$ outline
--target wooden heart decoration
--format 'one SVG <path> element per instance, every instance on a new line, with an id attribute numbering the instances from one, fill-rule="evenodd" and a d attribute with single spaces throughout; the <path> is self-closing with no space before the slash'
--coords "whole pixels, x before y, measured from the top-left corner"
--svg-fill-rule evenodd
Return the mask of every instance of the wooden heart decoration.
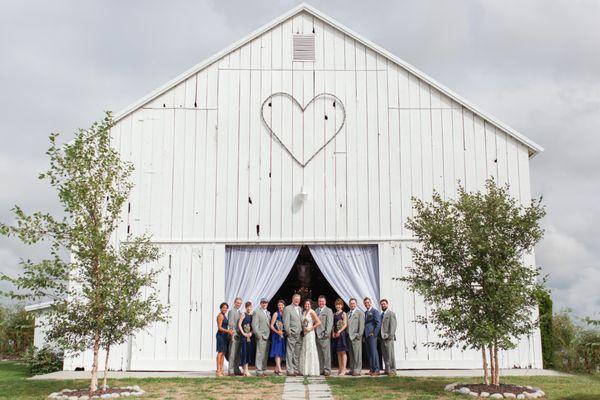
<path id="1" fill-rule="evenodd" d="M 289 93 L 277 92 L 267 97 L 262 104 L 261 111 L 261 116 L 263 123 L 271 134 L 279 143 L 282 147 L 300 166 L 304 167 L 337 136 L 345 124 L 346 114 L 344 105 L 338 97 L 329 93 L 320 93 L 315 96 L 303 106 Z M 308 107 L 314 107 L 322 102 L 323 109 L 314 109 L 313 135 L 310 141 L 305 135 L 307 128 L 304 122 Z M 294 129 L 291 125 L 293 118 L 284 118 L 284 112 L 289 110 L 284 107 L 291 107 L 292 117 L 296 111 L 301 113 L 301 129 L 296 129 L 296 133 L 300 133 L 302 138 L 294 137 Z M 276 127 L 271 118 L 267 118 L 266 113 L 269 113 L 269 117 L 282 117 Z M 302 152 L 295 151 L 292 143 L 302 143 Z"/>

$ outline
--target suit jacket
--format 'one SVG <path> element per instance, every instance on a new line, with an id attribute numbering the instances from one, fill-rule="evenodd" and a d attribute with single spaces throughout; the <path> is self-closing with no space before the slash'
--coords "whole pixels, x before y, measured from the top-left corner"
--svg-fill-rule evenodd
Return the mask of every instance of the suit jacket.
<path id="1" fill-rule="evenodd" d="M 316 329 L 317 338 L 326 339 L 330 337 L 333 326 L 333 313 L 331 309 L 326 306 L 318 313 L 318 307 L 316 311 L 321 323 Z"/>
<path id="2" fill-rule="evenodd" d="M 295 336 L 299 336 L 302 331 L 302 311 L 300 308 L 300 313 L 296 312 L 294 305 L 290 304 L 285 307 L 283 313 L 283 319 L 284 327 L 286 334 Z"/>
<path id="3" fill-rule="evenodd" d="M 382 339 L 386 340 L 390 340 L 394 341 L 396 338 L 395 334 L 397 327 L 397 321 L 396 316 L 394 312 L 388 309 L 384 312 L 382 312 L 383 316 L 382 318 L 380 335 Z"/>
<path id="4" fill-rule="evenodd" d="M 365 337 L 373 336 L 377 338 L 379 335 L 381 324 L 380 316 L 380 312 L 372 307 L 365 313 L 365 326 L 364 333 Z"/>
<path id="5" fill-rule="evenodd" d="M 237 337 L 241 336 L 238 327 L 238 323 L 239 319 L 242 314 L 241 308 L 236 310 L 235 308 L 231 308 L 228 312 L 227 314 L 228 322 L 228 329 L 235 331 L 233 337 Z"/>
<path id="6" fill-rule="evenodd" d="M 348 329 L 347 329 L 350 339 L 353 340 L 359 339 L 363 336 L 365 325 L 365 316 L 364 312 L 357 308 L 348 312 Z"/>
<path id="7" fill-rule="evenodd" d="M 252 321 L 252 330 L 254 334 L 258 338 L 265 340 L 269 339 L 270 331 L 270 314 L 267 310 L 266 312 L 261 308 L 254 311 Z"/>

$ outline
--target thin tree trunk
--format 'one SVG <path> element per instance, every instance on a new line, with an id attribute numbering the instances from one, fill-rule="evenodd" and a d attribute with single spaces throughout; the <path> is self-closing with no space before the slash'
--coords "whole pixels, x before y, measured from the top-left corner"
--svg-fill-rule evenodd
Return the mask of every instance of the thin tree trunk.
<path id="1" fill-rule="evenodd" d="M 104 371 L 103 383 L 102 388 L 105 389 L 107 388 L 107 382 L 108 366 L 109 362 L 110 346 L 107 346 L 106 351 L 106 357 Z"/>
<path id="2" fill-rule="evenodd" d="M 484 384 L 487 385 L 489 384 L 489 375 L 487 359 L 486 355 L 486 351 L 485 346 L 482 346 L 481 350 L 482 352 L 482 362 L 484 374 Z"/>
<path id="3" fill-rule="evenodd" d="M 93 361 L 91 374 L 90 391 L 92 393 L 96 391 L 98 387 L 98 380 L 97 376 L 98 370 L 98 358 L 100 346 L 100 333 L 97 331 L 94 338 L 93 355 Z"/>
<path id="4" fill-rule="evenodd" d="M 498 355 L 498 351 L 497 344 L 495 344 L 494 347 L 495 370 L 495 375 L 496 373 L 495 380 L 495 385 L 497 385 L 497 387 L 500 383 L 500 378 L 499 380 L 500 374 L 499 362 Z"/>
<path id="5" fill-rule="evenodd" d="M 489 348 L 490 363 L 491 377 L 491 384 L 494 385 L 495 385 L 495 365 L 493 349 L 493 345 L 490 345 Z"/>

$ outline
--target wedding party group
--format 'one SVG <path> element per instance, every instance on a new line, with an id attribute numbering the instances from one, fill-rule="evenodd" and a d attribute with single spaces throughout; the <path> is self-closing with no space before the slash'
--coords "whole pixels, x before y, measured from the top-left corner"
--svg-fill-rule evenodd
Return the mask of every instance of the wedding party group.
<path id="1" fill-rule="evenodd" d="M 363 299 L 364 311 L 358 308 L 356 298 L 351 298 L 348 302 L 349 312 L 344 312 L 344 303 L 340 298 L 335 301 L 335 312 L 326 306 L 327 300 L 323 295 L 318 297 L 316 310 L 309 298 L 301 304 L 301 295 L 294 294 L 288 306 L 283 299 L 277 302 L 277 310 L 272 314 L 268 311 L 269 299 L 262 298 L 258 309 L 254 311 L 252 302 L 247 301 L 242 309 L 243 299 L 236 298 L 231 310 L 227 303 L 222 303 L 217 318 L 217 376 L 225 376 L 224 361 L 228 360 L 228 375 L 250 376 L 249 365 L 254 364 L 257 376 L 266 376 L 268 358 L 273 358 L 275 362 L 275 375 L 283 375 L 282 362 L 286 367 L 287 376 L 331 376 L 331 354 L 337 354 L 338 375 L 360 376 L 363 364 L 363 342 L 366 349 L 369 370 L 366 375 L 379 376 L 383 367 L 384 373 L 391 376 L 395 375 L 394 341 L 397 324 L 395 313 L 391 310 L 386 299 L 380 301 L 381 311 L 373 307 L 371 299 L 367 297 Z"/>

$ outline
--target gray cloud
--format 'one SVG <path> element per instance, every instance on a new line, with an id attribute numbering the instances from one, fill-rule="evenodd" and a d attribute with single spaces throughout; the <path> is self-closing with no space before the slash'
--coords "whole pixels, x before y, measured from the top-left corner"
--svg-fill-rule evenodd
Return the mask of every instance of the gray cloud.
<path id="1" fill-rule="evenodd" d="M 600 247 L 597 242 L 600 235 L 600 154 L 600 54 L 599 3 L 595 1 L 562 2 L 554 1 L 385 1 L 371 2 L 334 0 L 312 2 L 316 7 L 430 75 L 442 83 L 544 146 L 547 150 L 531 162 L 533 195 L 543 195 L 548 209 L 546 237 L 536 251 L 537 260 L 548 274 L 557 308 L 570 307 L 582 315 L 600 311 Z M 0 98 L 0 179 L 4 186 L 0 194 L 0 220 L 10 220 L 9 210 L 16 202 L 31 210 L 58 210 L 52 192 L 35 177 L 46 165 L 47 135 L 52 131 L 70 132 L 98 118 L 104 109 L 119 110 L 175 76 L 294 6 L 297 1 L 183 1 L 175 3 L 137 0 L 124 2 L 4 1 L 0 18 L 0 82 L 3 94 Z M 12 240 L 0 240 L 0 270 L 16 272 L 18 257 L 42 257 L 44 248 L 29 250 Z"/>

